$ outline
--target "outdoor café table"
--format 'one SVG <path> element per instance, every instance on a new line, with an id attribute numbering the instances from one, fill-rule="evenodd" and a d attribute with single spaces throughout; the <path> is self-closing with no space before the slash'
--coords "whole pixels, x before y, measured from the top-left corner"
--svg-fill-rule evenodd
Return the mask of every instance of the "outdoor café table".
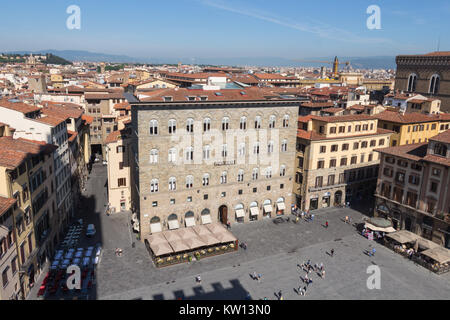
<path id="1" fill-rule="evenodd" d="M 56 269 L 58 267 L 60 262 L 58 261 L 54 261 L 52 264 L 52 268 Z"/>
<path id="2" fill-rule="evenodd" d="M 73 260 L 73 264 L 78 265 L 80 264 L 81 260 L 80 258 L 76 258 Z"/>
<path id="3" fill-rule="evenodd" d="M 90 246 L 86 249 L 89 250 L 93 250 L 94 248 L 94 246 Z"/>
<path id="4" fill-rule="evenodd" d="M 92 250 L 87 250 L 85 253 L 85 257 L 91 257 L 92 254 Z"/>
<path id="5" fill-rule="evenodd" d="M 75 258 L 81 258 L 83 255 L 83 251 L 77 251 L 75 255 Z"/>

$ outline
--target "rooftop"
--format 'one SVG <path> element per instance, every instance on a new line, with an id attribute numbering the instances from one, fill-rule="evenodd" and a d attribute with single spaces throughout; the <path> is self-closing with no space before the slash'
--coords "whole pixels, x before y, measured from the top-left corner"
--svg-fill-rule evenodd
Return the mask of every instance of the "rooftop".
<path id="1" fill-rule="evenodd" d="M 12 198 L 7 198 L 0 196 L 0 216 L 4 213 L 16 203 L 16 199 Z"/>
<path id="2" fill-rule="evenodd" d="M 43 143 L 24 139 L 14 139 L 11 137 L 0 137 L 0 150 L 3 150 L 0 154 L 0 166 L 2 166 L 12 170 L 18 167 L 23 161 L 32 156 L 38 155 L 39 153 L 49 154 L 54 151 L 57 147 L 53 145 Z"/>

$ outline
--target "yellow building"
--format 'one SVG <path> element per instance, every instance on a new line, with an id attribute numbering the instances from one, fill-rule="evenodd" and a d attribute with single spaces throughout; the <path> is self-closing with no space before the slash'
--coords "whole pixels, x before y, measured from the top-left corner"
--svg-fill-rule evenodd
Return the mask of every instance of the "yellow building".
<path id="1" fill-rule="evenodd" d="M 7 198 L 12 198 L 16 200 L 17 210 L 14 210 L 13 219 L 19 268 L 20 290 L 25 298 L 28 294 L 48 254 L 46 242 L 49 238 L 50 222 L 51 217 L 55 216 L 55 207 L 54 198 L 52 166 L 53 160 L 53 152 L 57 147 L 23 139 L 14 139 L 9 136 L 2 136 L 0 140 L 0 149 L 2 153 L 0 160 L 0 196 Z"/>
<path id="2" fill-rule="evenodd" d="M 373 116 L 378 119 L 378 127 L 394 131 L 394 133 L 391 137 L 391 142 L 390 146 L 394 146 L 412 144 L 416 143 L 427 142 L 429 138 L 435 136 L 439 133 L 440 123 L 443 118 L 439 115 L 429 115 L 418 113 L 406 113 L 404 114 L 394 111 L 387 110 Z"/>
<path id="3" fill-rule="evenodd" d="M 296 173 L 294 188 L 297 206 L 304 210 L 311 210 L 339 205 L 348 202 L 352 203 L 361 199 L 371 196 L 375 190 L 378 173 L 379 156 L 373 149 L 389 145 L 391 131 L 376 127 L 378 120 L 368 115 L 360 114 L 358 115 L 328 116 L 307 116 L 298 118 Z"/>

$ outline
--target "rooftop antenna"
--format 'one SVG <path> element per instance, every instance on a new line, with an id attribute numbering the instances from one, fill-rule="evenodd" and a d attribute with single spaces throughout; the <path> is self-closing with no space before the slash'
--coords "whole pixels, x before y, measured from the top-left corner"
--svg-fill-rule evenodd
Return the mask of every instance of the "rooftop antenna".
<path id="1" fill-rule="evenodd" d="M 439 53 L 440 49 L 440 34 L 438 38 L 437 50 Z"/>

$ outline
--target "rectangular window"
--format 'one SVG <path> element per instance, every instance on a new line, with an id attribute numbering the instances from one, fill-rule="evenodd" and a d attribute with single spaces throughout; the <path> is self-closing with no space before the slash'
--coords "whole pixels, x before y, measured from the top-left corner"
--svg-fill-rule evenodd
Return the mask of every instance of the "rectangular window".
<path id="1" fill-rule="evenodd" d="M 323 177 L 321 176 L 317 177 L 316 178 L 315 187 L 318 188 L 318 187 L 322 187 L 323 183 Z"/>
<path id="2" fill-rule="evenodd" d="M 331 168 L 332 167 L 336 167 L 336 159 L 332 159 L 331 158 L 329 167 Z"/>
<path id="3" fill-rule="evenodd" d="M 353 156 L 352 158 L 351 156 L 351 164 L 356 164 L 357 162 L 357 156 Z"/>
<path id="4" fill-rule="evenodd" d="M 325 153 L 326 151 L 326 146 L 320 146 L 320 153 Z"/>
<path id="5" fill-rule="evenodd" d="M 317 164 L 317 168 L 319 169 L 324 168 L 324 160 L 319 160 Z"/>
<path id="6" fill-rule="evenodd" d="M 126 178 L 119 178 L 118 181 L 118 187 L 126 186 Z"/>

